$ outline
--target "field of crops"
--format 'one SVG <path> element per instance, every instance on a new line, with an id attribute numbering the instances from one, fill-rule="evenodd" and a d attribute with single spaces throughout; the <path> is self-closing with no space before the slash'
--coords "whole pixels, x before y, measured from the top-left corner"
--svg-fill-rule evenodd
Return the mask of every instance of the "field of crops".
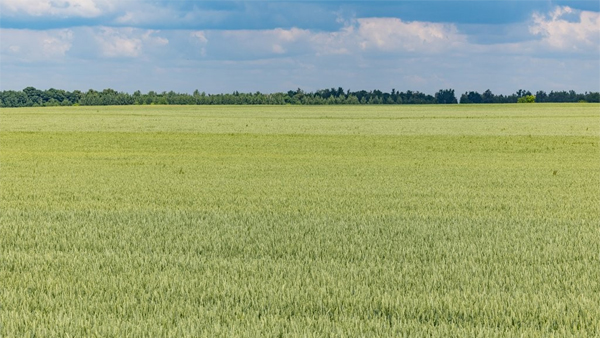
<path id="1" fill-rule="evenodd" d="M 406 106 L 191 106 L 67 107 L 0 110 L 0 337 L 515 337 L 591 337 L 600 335 L 600 105 L 591 104 L 511 104 L 502 105 Z"/>

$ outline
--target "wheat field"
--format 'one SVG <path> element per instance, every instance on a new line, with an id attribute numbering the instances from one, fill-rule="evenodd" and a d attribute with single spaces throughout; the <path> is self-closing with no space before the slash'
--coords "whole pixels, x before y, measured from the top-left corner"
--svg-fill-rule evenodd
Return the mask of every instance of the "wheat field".
<path id="1" fill-rule="evenodd" d="M 152 106 L 0 109 L 0 337 L 586 337 L 600 336 L 600 106 L 596 104 L 507 104 L 501 105 L 405 106 Z"/>

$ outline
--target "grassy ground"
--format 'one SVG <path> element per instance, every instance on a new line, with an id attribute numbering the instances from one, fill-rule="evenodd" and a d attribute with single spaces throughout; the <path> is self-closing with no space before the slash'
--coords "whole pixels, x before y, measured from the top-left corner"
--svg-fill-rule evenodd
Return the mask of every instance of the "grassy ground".
<path id="1" fill-rule="evenodd" d="M 311 337 L 403 336 L 412 337 L 541 337 L 596 336 L 600 334 L 600 106 L 591 104 L 537 104 L 523 105 L 332 107 L 79 107 L 0 110 L 0 337 L 83 337 L 254 337 L 258 336 Z"/>

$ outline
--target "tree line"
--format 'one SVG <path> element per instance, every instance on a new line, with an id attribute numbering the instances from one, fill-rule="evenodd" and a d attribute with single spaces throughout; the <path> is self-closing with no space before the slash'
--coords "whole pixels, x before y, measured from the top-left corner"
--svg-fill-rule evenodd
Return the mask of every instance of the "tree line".
<path id="1" fill-rule="evenodd" d="M 177 93 L 172 91 L 159 93 L 152 91 L 145 93 L 138 91 L 131 94 L 110 89 L 99 91 L 91 89 L 86 92 L 76 90 L 72 92 L 53 88 L 46 90 L 41 90 L 30 86 L 20 91 L 9 90 L 0 92 L 0 107 L 70 106 L 75 105 L 89 106 L 108 105 L 284 105 L 288 104 L 297 105 L 304 105 L 349 104 L 353 105 L 366 104 L 455 104 L 459 102 L 453 89 L 442 89 L 433 95 L 426 94 L 416 91 L 399 92 L 393 89 L 389 93 L 378 90 L 367 91 L 363 90 L 354 92 L 340 88 L 323 89 L 312 92 L 306 92 L 300 89 L 274 93 L 241 93 L 237 91 L 230 94 L 211 94 L 201 93 L 197 90 L 191 94 L 185 93 Z M 577 93 L 573 91 L 552 91 L 548 93 L 540 90 L 533 95 L 530 91 L 522 90 L 510 95 L 495 95 L 489 89 L 481 94 L 475 91 L 467 92 L 460 96 L 460 104 L 480 103 L 554 102 L 600 102 L 600 92 Z"/>
<path id="2" fill-rule="evenodd" d="M 495 95 L 489 89 L 481 94 L 473 91 L 462 94 L 460 98 L 460 104 L 471 103 L 507 103 L 530 102 L 600 102 L 600 92 L 595 92 L 577 93 L 573 90 L 567 91 L 551 91 L 549 94 L 544 91 L 537 91 L 534 95 L 529 91 L 521 89 L 514 94 L 505 96 L 503 95 Z"/>

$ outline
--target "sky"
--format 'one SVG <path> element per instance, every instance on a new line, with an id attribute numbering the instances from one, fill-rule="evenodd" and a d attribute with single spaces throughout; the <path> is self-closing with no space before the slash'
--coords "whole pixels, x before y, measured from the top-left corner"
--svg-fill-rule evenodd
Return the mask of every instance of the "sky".
<path id="1" fill-rule="evenodd" d="M 336 87 L 353 90 L 419 91 L 431 94 L 440 89 L 453 88 L 459 93 L 474 90 L 482 92 L 488 89 L 497 94 L 510 94 L 520 89 L 549 91 L 553 90 L 600 91 L 600 1 L 511 1 L 292 1 L 92 0 L 0 0 L 0 90 L 20 90 L 26 87 L 80 90 L 111 88 L 120 91 L 173 91 L 190 93 L 197 89 L 206 93 L 255 92 L 283 92 L 300 88 L 307 91 Z"/>

